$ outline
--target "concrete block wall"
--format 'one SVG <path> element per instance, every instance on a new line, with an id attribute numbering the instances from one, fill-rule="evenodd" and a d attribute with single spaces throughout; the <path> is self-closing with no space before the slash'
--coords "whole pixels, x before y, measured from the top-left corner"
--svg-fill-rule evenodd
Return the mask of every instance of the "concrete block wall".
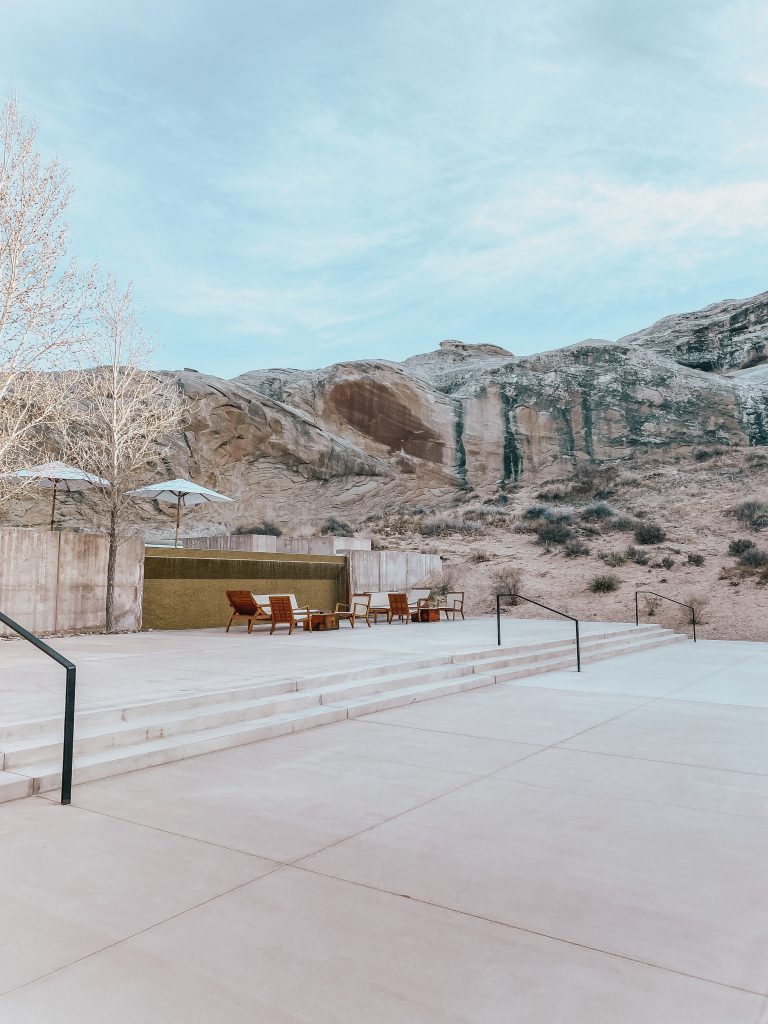
<path id="1" fill-rule="evenodd" d="M 264 535 L 233 534 L 204 538 L 193 538 L 185 539 L 182 545 L 184 549 L 232 551 L 268 552 L 294 554 L 335 555 L 351 550 L 371 550 L 371 538 L 328 536 L 309 538 L 287 538 Z"/>
<path id="2" fill-rule="evenodd" d="M 0 609 L 36 634 L 72 631 L 101 631 L 105 625 L 106 570 L 108 543 L 104 536 L 66 531 L 49 532 L 3 528 L 0 532 Z M 140 628 L 143 584 L 144 546 L 141 538 L 128 538 L 119 547 L 116 575 L 116 605 L 119 630 L 136 630 Z M 0 625 L 0 635 L 7 635 L 9 631 Z"/>

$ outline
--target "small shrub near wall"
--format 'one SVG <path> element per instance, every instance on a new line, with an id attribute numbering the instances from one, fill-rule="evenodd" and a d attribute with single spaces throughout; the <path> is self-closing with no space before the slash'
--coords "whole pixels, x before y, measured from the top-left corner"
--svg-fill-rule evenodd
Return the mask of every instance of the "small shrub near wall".
<path id="1" fill-rule="evenodd" d="M 598 574 L 592 577 L 588 582 L 588 589 L 594 593 L 606 593 L 615 592 L 621 584 L 621 580 L 617 575 L 608 573 L 606 574 Z"/>

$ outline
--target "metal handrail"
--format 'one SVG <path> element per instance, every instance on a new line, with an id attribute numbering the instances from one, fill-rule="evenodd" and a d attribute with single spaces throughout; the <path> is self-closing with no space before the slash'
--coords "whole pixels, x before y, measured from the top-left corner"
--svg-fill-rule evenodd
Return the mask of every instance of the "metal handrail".
<path id="1" fill-rule="evenodd" d="M 640 594 L 646 595 L 651 595 L 671 602 L 690 610 L 691 614 L 691 621 L 693 629 L 693 643 L 697 642 L 696 625 L 696 616 L 695 607 L 662 594 L 648 590 L 635 591 L 636 625 L 639 625 L 639 603 L 638 599 Z"/>
<path id="2" fill-rule="evenodd" d="M 500 593 L 496 593 L 496 600 L 497 634 L 497 644 L 501 647 L 501 597 L 507 597 L 513 600 L 520 600 L 525 601 L 543 609 L 554 613 L 573 621 L 575 625 L 575 631 L 577 666 L 577 671 L 581 672 L 580 632 L 579 621 L 577 618 L 569 614 L 545 605 L 538 601 L 526 597 L 520 594 Z"/>
<path id="3" fill-rule="evenodd" d="M 61 794 L 60 799 L 62 804 L 70 804 L 71 800 L 73 761 L 76 684 L 76 666 L 28 630 L 0 611 L 0 621 L 60 665 L 66 669 L 66 681 L 63 750 Z"/>

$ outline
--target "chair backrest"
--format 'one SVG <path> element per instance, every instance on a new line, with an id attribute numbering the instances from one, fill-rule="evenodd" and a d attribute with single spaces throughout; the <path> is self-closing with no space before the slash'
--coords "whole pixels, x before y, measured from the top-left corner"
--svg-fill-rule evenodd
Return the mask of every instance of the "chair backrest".
<path id="1" fill-rule="evenodd" d="M 457 608 L 463 608 L 464 598 L 464 592 L 449 592 L 446 596 L 446 602 L 447 604 Z"/>
<path id="2" fill-rule="evenodd" d="M 389 595 L 385 592 L 370 593 L 370 607 L 389 607 Z"/>
<path id="3" fill-rule="evenodd" d="M 269 596 L 267 595 L 252 594 L 251 596 L 264 614 L 270 615 L 271 611 L 269 603 Z"/>
<path id="4" fill-rule="evenodd" d="M 269 600 L 271 611 L 273 624 L 289 624 L 294 622 L 293 610 L 289 596 L 283 595 L 270 595 Z"/>
<path id="5" fill-rule="evenodd" d="M 353 594 L 352 597 L 350 606 L 353 611 L 361 611 L 366 612 L 370 610 L 372 594 Z"/>
<path id="6" fill-rule="evenodd" d="M 407 592 L 407 596 L 410 603 L 415 604 L 419 601 L 426 601 L 430 596 L 431 592 L 429 588 L 415 589 Z"/>
<path id="7" fill-rule="evenodd" d="M 388 596 L 390 610 L 393 615 L 403 615 L 405 616 L 410 614 L 409 604 L 407 595 L 403 593 L 389 593 Z"/>
<path id="8" fill-rule="evenodd" d="M 228 601 L 234 612 L 240 615 L 249 616 L 258 614 L 259 607 L 252 594 L 247 591 L 231 591 L 227 590 L 226 594 Z"/>

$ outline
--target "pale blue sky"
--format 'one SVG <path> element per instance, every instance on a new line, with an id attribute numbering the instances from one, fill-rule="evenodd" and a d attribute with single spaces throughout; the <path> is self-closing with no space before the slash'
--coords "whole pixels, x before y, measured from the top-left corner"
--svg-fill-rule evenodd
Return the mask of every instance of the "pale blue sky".
<path id="1" fill-rule="evenodd" d="M 44 0 L 23 4 L 1 0 L 0 75 L 40 124 L 42 147 L 68 164 L 76 190 L 69 218 L 77 254 L 134 283 L 158 346 L 157 363 L 230 376 L 260 366 L 313 366 L 362 357 L 400 358 L 433 348 L 441 338 L 496 343 L 523 354 L 592 337 L 616 338 L 665 314 L 768 289 L 768 9 L 763 0 L 380 0 L 281 0 L 129 0 Z"/>

